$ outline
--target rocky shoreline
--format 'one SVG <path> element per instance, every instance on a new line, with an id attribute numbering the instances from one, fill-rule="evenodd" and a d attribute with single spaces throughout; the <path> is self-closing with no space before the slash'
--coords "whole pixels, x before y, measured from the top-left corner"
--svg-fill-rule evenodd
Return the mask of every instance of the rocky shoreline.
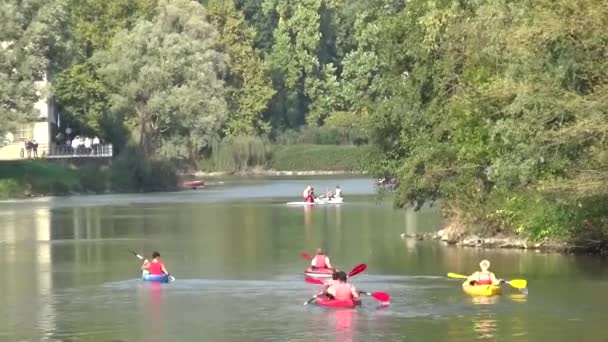
<path id="1" fill-rule="evenodd" d="M 529 250 L 540 252 L 549 252 L 569 254 L 583 254 L 604 256 L 608 256 L 608 241 L 604 240 L 590 240 L 568 241 L 549 240 L 533 241 L 517 236 L 498 235 L 490 236 L 482 236 L 477 234 L 455 233 L 448 228 L 432 233 L 401 234 L 401 239 L 414 239 L 419 241 L 426 240 L 435 240 L 450 245 L 460 247 L 477 248 L 481 248 L 485 249 L 490 248 Z"/>

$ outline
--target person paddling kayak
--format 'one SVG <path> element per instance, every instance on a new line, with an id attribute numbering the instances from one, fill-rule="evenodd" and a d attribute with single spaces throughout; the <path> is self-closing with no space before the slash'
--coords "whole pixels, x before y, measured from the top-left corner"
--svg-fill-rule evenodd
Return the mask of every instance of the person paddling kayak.
<path id="1" fill-rule="evenodd" d="M 162 274 L 170 275 L 163 263 L 160 259 L 160 253 L 155 250 L 152 254 L 152 259 L 150 262 L 148 259 L 144 260 L 143 264 L 141 267 L 142 270 L 147 272 L 152 275 L 164 275 Z"/>
<path id="2" fill-rule="evenodd" d="M 331 286 L 339 283 L 339 271 L 335 270 L 334 270 L 332 274 L 332 278 L 324 281 L 323 285 L 325 286 L 325 290 L 326 289 Z"/>
<path id="3" fill-rule="evenodd" d="M 315 202 L 315 198 L 314 189 L 311 185 L 307 186 L 303 193 L 303 197 L 305 202 L 309 203 L 313 203 Z"/>
<path id="4" fill-rule="evenodd" d="M 341 199 L 342 197 L 342 189 L 338 186 L 336 186 L 336 187 L 333 194 L 333 198 L 337 199 Z"/>
<path id="5" fill-rule="evenodd" d="M 322 249 L 323 248 L 318 248 L 316 252 L 315 258 L 314 256 L 311 261 L 311 266 L 313 270 L 316 269 L 323 268 L 328 269 L 332 269 L 333 267 L 330 262 L 329 258 L 325 255 Z"/>
<path id="6" fill-rule="evenodd" d="M 355 300 L 359 298 L 359 294 L 355 288 L 355 287 L 347 283 L 347 276 L 345 272 L 341 271 L 338 274 L 338 283 L 332 285 L 328 287 L 325 293 L 328 297 L 338 300 Z"/>
<path id="7" fill-rule="evenodd" d="M 497 285 L 504 281 L 501 279 L 497 279 L 493 273 L 489 271 L 490 263 L 489 261 L 484 259 L 479 264 L 481 271 L 477 271 L 467 278 L 467 280 L 465 283 L 472 285 Z"/>

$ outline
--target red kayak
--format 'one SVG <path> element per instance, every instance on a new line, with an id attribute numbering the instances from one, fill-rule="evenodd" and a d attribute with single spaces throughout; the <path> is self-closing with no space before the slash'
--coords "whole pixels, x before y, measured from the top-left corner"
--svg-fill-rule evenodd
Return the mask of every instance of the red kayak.
<path id="1" fill-rule="evenodd" d="M 205 186 L 205 182 L 200 180 L 195 180 L 193 181 L 186 181 L 181 184 L 182 187 L 185 188 L 197 189 L 198 188 L 203 187 Z"/>
<path id="2" fill-rule="evenodd" d="M 333 269 L 321 268 L 316 268 L 308 267 L 304 272 L 306 276 L 313 278 L 331 278 L 333 273 Z"/>
<path id="3" fill-rule="evenodd" d="M 315 301 L 316 304 L 320 306 L 331 307 L 345 307 L 350 308 L 361 305 L 361 301 L 352 299 L 346 300 L 341 300 L 331 299 L 325 296 L 319 296 Z"/>

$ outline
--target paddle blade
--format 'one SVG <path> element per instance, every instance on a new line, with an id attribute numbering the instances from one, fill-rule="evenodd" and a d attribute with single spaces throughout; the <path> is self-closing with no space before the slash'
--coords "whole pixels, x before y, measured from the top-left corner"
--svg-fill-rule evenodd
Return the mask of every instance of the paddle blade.
<path id="1" fill-rule="evenodd" d="M 348 277 L 351 277 L 362 272 L 366 270 L 367 267 L 366 264 L 360 264 L 356 266 L 348 273 Z"/>
<path id="2" fill-rule="evenodd" d="M 305 277 L 305 281 L 308 283 L 312 284 L 321 285 L 325 283 L 322 280 L 308 277 Z"/>
<path id="3" fill-rule="evenodd" d="M 464 275 L 453 273 L 448 273 L 447 276 L 451 278 L 460 279 L 467 279 L 468 277 Z"/>
<path id="4" fill-rule="evenodd" d="M 507 282 L 507 283 L 513 287 L 519 289 L 523 289 L 527 287 L 527 281 L 523 279 L 514 279 Z"/>
<path id="5" fill-rule="evenodd" d="M 307 260 L 311 260 L 314 258 L 308 254 L 304 252 L 299 254 L 301 255 L 301 257 Z"/>
<path id="6" fill-rule="evenodd" d="M 144 257 L 133 251 L 128 251 L 132 254 L 141 260 L 144 260 Z"/>
<path id="7" fill-rule="evenodd" d="M 389 302 L 390 300 L 390 296 L 388 293 L 382 292 L 373 292 L 375 293 L 371 293 L 370 296 L 382 302 Z"/>

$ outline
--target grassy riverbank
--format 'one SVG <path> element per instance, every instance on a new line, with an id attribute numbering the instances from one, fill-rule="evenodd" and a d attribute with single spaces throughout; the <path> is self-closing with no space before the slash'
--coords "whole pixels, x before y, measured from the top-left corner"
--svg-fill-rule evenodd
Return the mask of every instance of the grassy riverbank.
<path id="1" fill-rule="evenodd" d="M 158 191 L 176 189 L 177 179 L 175 170 L 167 163 L 147 161 L 132 155 L 117 158 L 110 163 L 92 159 L 64 161 L 32 160 L 0 161 L 0 198 L 16 198 L 32 196 L 61 195 L 84 193 L 126 192 Z"/>
<path id="2" fill-rule="evenodd" d="M 202 160 L 199 165 L 200 170 L 204 172 L 217 172 L 233 174 L 256 173 L 263 173 L 268 170 L 283 171 L 308 171 L 331 172 L 345 172 L 350 173 L 363 172 L 365 168 L 365 161 L 372 152 L 370 146 L 303 144 L 278 145 L 266 143 L 254 138 L 228 142 L 215 148 L 215 153 L 207 158 Z"/>
<path id="3" fill-rule="evenodd" d="M 74 191 L 79 188 L 79 181 L 78 172 L 74 169 L 40 160 L 20 160 L 18 161 L 0 161 L 0 198 L 5 198 L 20 197 L 32 195 L 64 194 Z"/>

